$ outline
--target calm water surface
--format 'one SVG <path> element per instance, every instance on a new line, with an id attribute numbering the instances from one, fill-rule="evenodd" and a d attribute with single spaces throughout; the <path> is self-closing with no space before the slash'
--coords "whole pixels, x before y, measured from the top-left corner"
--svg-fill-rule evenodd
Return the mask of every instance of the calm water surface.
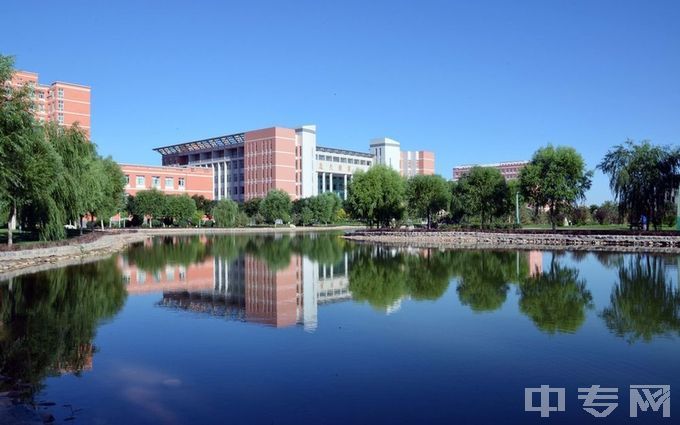
<path id="1" fill-rule="evenodd" d="M 638 384 L 680 385 L 680 292 L 678 285 L 680 257 L 670 256 L 524 251 L 459 251 L 403 249 L 351 244 L 332 234 L 303 236 L 227 236 L 152 239 L 108 260 L 20 277 L 0 284 L 0 373 L 9 379 L 2 383 L 3 391 L 23 381 L 26 395 L 37 402 L 49 402 L 57 423 L 112 424 L 317 424 L 672 423 L 680 411 L 672 411 L 672 418 L 663 420 L 660 412 L 641 412 L 637 419 L 629 418 L 629 385 Z M 566 410 L 541 420 L 539 413 L 524 411 L 524 389 L 544 384 L 566 389 Z M 619 406 L 608 418 L 596 419 L 583 410 L 577 388 L 595 384 L 619 388 Z"/>

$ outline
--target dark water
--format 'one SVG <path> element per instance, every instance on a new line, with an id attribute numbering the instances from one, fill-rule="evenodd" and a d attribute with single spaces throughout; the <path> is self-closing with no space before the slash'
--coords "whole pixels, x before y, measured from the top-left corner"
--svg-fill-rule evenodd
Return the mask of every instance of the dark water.
<path id="1" fill-rule="evenodd" d="M 56 404 L 43 408 L 55 414 L 58 423 L 109 424 L 319 424 L 672 423 L 679 410 L 664 420 L 662 409 L 641 411 L 636 418 L 629 418 L 629 385 L 680 385 L 680 302 L 678 257 L 667 256 L 525 251 L 458 251 L 398 249 L 348 243 L 333 234 L 300 237 L 278 236 L 164 238 L 146 242 L 108 260 L 21 277 L 0 284 L 0 373 L 5 377 L 1 390 L 20 388 L 28 399 Z M 541 420 L 539 412 L 525 412 L 525 388 L 543 385 L 565 389 L 565 409 Z M 618 406 L 608 417 L 597 419 L 584 411 L 577 389 L 594 385 L 618 389 Z"/>

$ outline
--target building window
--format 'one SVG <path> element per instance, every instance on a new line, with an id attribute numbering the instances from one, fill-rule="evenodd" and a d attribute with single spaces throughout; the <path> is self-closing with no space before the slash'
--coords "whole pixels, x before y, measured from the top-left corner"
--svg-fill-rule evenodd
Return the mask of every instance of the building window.
<path id="1" fill-rule="evenodd" d="M 136 179 L 136 187 L 140 188 L 144 188 L 145 186 L 145 176 L 137 176 Z"/>
<path id="2" fill-rule="evenodd" d="M 165 188 L 168 189 L 172 189 L 173 187 L 173 178 L 171 177 L 166 177 L 165 180 Z"/>
<path id="3" fill-rule="evenodd" d="M 60 124 L 64 124 L 64 117 L 63 113 L 59 113 L 58 116 L 58 123 Z"/>
<path id="4" fill-rule="evenodd" d="M 160 188 L 160 177 L 158 176 L 152 176 L 152 187 L 157 189 Z"/>
<path id="5" fill-rule="evenodd" d="M 181 191 L 182 190 L 185 188 L 185 179 L 180 177 L 179 179 L 178 177 L 178 187 Z"/>
<path id="6" fill-rule="evenodd" d="M 44 92 L 40 91 L 42 92 L 38 92 L 38 98 L 40 99 L 44 99 Z"/>
<path id="7" fill-rule="evenodd" d="M 63 100 L 59 100 L 58 103 L 58 111 L 63 111 L 64 109 L 64 104 Z"/>
<path id="8" fill-rule="evenodd" d="M 128 186 L 129 186 L 129 182 L 130 178 L 129 175 L 125 175 L 125 185 Z"/>
<path id="9" fill-rule="evenodd" d="M 64 95 L 64 91 L 63 88 L 59 88 L 58 87 L 57 96 L 59 99 L 63 99 Z"/>

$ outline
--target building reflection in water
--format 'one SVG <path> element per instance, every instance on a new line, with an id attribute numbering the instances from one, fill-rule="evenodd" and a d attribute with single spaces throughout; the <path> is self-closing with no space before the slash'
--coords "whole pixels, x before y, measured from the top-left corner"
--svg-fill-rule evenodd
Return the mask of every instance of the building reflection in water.
<path id="1" fill-rule="evenodd" d="M 345 252 L 338 264 L 322 264 L 299 254 L 291 255 L 289 264 L 273 268 L 264 260 L 252 255 L 244 253 L 231 260 L 226 260 L 222 257 L 207 257 L 203 262 L 186 265 L 167 265 L 155 272 L 148 272 L 120 257 L 118 261 L 129 295 L 162 292 L 162 298 L 158 304 L 163 307 L 187 310 L 278 327 L 284 327 L 300 324 L 308 331 L 314 331 L 317 326 L 317 305 L 349 300 L 352 296 L 349 290 L 348 265 L 352 254 Z"/>
<path id="2" fill-rule="evenodd" d="M 314 331 L 318 323 L 318 306 L 353 299 L 349 287 L 349 269 L 357 252 L 347 251 L 340 255 L 340 260 L 333 264 L 321 263 L 299 253 L 291 253 L 288 261 L 272 264 L 254 254 L 243 251 L 231 258 L 207 255 L 192 263 L 158 265 L 144 269 L 122 256 L 117 259 L 129 294 L 163 293 L 158 303 L 161 307 L 199 312 L 229 319 L 263 324 L 278 327 L 301 325 L 308 331 Z M 528 260 L 528 274 L 533 277 L 542 274 L 543 253 L 539 251 L 518 252 L 518 274 L 520 256 Z M 392 255 L 402 254 L 424 258 L 430 257 L 430 250 L 407 248 L 401 249 L 391 248 Z M 399 311 L 402 303 L 402 297 L 387 305 L 384 310 L 387 315 Z"/>

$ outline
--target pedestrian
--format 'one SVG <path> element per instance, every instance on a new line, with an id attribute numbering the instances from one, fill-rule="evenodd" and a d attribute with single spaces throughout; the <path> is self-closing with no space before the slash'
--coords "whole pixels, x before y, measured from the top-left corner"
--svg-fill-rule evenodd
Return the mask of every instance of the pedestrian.
<path id="1" fill-rule="evenodd" d="M 645 231 L 647 230 L 647 218 L 645 214 L 642 214 L 640 219 L 641 227 L 642 230 Z"/>

